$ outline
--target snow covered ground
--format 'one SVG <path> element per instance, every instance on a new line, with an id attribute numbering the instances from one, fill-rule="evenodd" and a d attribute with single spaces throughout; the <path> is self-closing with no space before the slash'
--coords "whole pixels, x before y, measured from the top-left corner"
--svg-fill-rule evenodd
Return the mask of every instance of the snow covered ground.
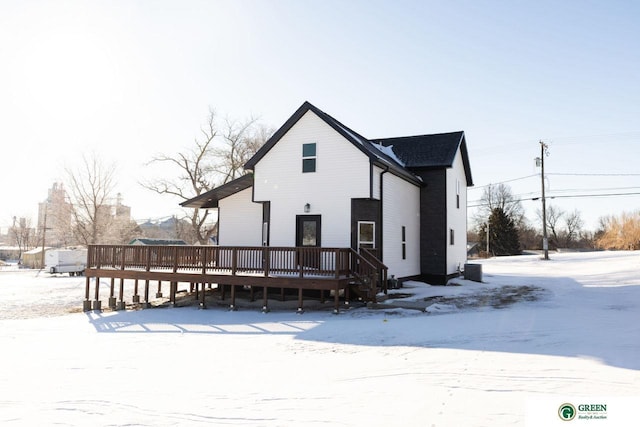
<path id="1" fill-rule="evenodd" d="M 410 282 L 377 309 L 354 307 L 335 317 L 329 310 L 309 310 L 302 315 L 276 308 L 266 315 L 252 308 L 231 312 L 217 306 L 198 311 L 197 306 L 96 313 L 79 313 L 84 295 L 84 277 L 53 276 L 28 270 L 0 269 L 0 425 L 123 426 L 239 425 L 244 426 L 456 426 L 559 425 L 636 426 L 640 404 L 640 252 L 600 252 L 572 254 L 552 254 L 550 261 L 542 261 L 538 255 L 483 260 L 483 283 L 457 280 L 445 288 Z M 605 404 L 604 419 L 575 418 L 568 424 L 558 416 L 559 406 L 570 402 L 577 408 L 584 404 Z"/>

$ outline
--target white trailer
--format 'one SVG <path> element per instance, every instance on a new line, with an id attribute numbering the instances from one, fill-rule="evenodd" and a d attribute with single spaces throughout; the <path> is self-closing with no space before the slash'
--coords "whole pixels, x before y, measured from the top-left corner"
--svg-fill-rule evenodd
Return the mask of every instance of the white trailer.
<path id="1" fill-rule="evenodd" d="M 50 274 L 61 273 L 69 273 L 70 276 L 79 275 L 83 274 L 86 266 L 87 258 L 87 249 L 56 249 L 46 251 L 45 256 L 45 268 Z"/>

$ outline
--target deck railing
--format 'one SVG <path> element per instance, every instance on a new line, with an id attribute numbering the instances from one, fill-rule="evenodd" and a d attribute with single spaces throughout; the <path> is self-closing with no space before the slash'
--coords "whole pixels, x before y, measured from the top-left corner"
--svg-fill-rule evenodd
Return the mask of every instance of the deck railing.
<path id="1" fill-rule="evenodd" d="M 377 273 L 377 278 L 379 282 L 379 286 L 382 290 L 386 295 L 388 291 L 388 282 L 387 280 L 388 270 L 387 266 L 383 264 L 380 260 L 379 250 L 369 248 L 361 247 L 360 252 L 361 256 L 369 262 L 373 267 Z"/>
<path id="2" fill-rule="evenodd" d="M 250 247 L 194 246 L 98 245 L 90 245 L 88 249 L 84 309 L 91 310 L 90 293 L 91 278 L 95 278 L 95 298 L 93 302 L 94 309 L 100 309 L 99 290 L 99 278 L 111 278 L 109 305 L 118 309 L 124 308 L 124 279 L 134 279 L 134 303 L 139 302 L 138 287 L 139 279 L 144 281 L 144 302 L 148 305 L 150 280 L 158 280 L 158 295 L 161 295 L 161 281 L 170 282 L 170 301 L 174 304 L 178 282 L 189 282 L 196 290 L 201 285 L 200 306 L 205 307 L 204 285 L 215 283 L 222 286 L 222 298 L 224 298 L 224 285 L 230 285 L 232 301 L 235 301 L 235 285 L 259 286 L 264 288 L 265 309 L 268 288 L 298 288 L 299 311 L 302 307 L 302 289 L 334 290 L 335 312 L 338 312 L 339 290 L 345 290 L 345 299 L 352 284 L 357 293 L 374 302 L 382 277 L 386 277 L 386 267 L 374 257 L 364 256 L 350 248 L 294 247 Z M 115 297 L 115 278 L 120 278 L 118 303 Z"/>
<path id="3" fill-rule="evenodd" d="M 353 275 L 368 277 L 378 272 L 380 265 L 376 265 L 350 248 L 298 247 L 238 247 L 216 246 L 95 245 L 90 245 L 88 251 L 87 269 L 107 269 L 185 272 L 191 272 L 201 274 L 225 274 L 238 275 L 289 276 L 321 278 L 338 278 Z"/>

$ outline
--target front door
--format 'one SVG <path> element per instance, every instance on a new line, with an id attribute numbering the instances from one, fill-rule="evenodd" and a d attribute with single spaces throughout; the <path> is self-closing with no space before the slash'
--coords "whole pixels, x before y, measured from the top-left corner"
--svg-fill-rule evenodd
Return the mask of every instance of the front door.
<path id="1" fill-rule="evenodd" d="M 321 246 L 321 215 L 298 215 L 296 218 L 296 246 L 298 247 L 305 248 L 299 253 L 301 254 L 298 260 L 299 264 L 307 267 L 318 268 L 319 264 L 320 255 L 319 251 L 306 250 L 306 248 L 319 247 Z"/>

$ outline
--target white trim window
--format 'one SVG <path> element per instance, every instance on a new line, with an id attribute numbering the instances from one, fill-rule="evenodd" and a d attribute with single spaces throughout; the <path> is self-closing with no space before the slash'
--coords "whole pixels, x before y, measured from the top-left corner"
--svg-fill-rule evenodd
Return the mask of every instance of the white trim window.
<path id="1" fill-rule="evenodd" d="M 306 143 L 302 145 L 302 173 L 309 173 L 316 172 L 316 163 L 317 159 L 316 150 L 316 143 Z"/>
<path id="2" fill-rule="evenodd" d="M 370 249 L 375 249 L 375 222 L 369 221 L 358 221 L 358 249 L 362 247 Z"/>

